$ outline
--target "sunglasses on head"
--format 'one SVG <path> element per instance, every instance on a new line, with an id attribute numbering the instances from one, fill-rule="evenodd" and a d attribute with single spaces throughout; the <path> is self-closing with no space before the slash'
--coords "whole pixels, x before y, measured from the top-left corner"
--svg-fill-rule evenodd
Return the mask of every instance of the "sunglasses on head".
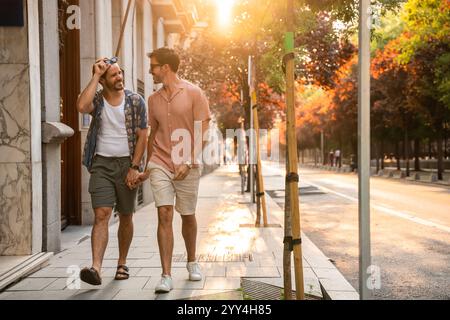
<path id="1" fill-rule="evenodd" d="M 114 64 L 118 62 L 118 57 L 113 57 L 109 59 L 105 59 L 104 62 L 110 65 Z"/>

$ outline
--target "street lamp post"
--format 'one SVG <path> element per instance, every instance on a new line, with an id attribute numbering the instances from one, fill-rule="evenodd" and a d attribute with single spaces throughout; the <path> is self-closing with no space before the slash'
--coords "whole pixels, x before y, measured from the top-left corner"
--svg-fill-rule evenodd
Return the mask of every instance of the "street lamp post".
<path id="1" fill-rule="evenodd" d="M 359 79 L 358 102 L 358 148 L 359 152 L 358 157 L 359 183 L 359 280 L 360 298 L 363 300 L 370 299 L 371 295 L 369 288 L 371 260 L 370 221 L 370 57 L 371 20 L 370 11 L 370 0 L 360 0 L 359 17 Z"/>

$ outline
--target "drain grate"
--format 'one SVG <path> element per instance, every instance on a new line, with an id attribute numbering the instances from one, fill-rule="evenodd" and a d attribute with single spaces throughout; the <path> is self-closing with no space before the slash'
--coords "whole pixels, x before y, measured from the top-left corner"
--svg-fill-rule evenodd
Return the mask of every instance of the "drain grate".
<path id="1" fill-rule="evenodd" d="M 197 261 L 200 262 L 249 262 L 253 261 L 253 253 L 244 253 L 240 254 L 234 253 L 230 253 L 228 254 L 201 254 L 197 255 Z M 172 262 L 186 262 L 188 261 L 186 252 L 183 254 L 174 254 Z"/>
<path id="2" fill-rule="evenodd" d="M 241 282 L 241 286 L 243 291 L 244 297 L 253 300 L 282 300 L 283 294 L 283 288 L 257 281 L 251 280 L 242 277 Z M 312 296 L 306 294 L 305 297 L 306 300 L 322 300 L 318 297 Z M 295 290 L 292 293 L 292 299 L 296 301 Z"/>

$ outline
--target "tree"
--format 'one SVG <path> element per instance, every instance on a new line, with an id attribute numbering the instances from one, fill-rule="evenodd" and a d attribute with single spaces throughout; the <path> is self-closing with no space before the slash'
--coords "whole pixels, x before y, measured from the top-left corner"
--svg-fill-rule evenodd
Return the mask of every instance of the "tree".
<path id="1" fill-rule="evenodd" d="M 310 83 L 327 89 L 331 89 L 335 86 L 336 74 L 339 68 L 347 62 L 356 53 L 356 47 L 341 33 L 333 28 L 333 21 L 329 13 L 325 12 L 317 12 L 312 28 L 298 34 L 296 38 L 296 43 L 300 50 L 300 56 L 297 71 L 300 75 L 303 82 Z"/>
<path id="2" fill-rule="evenodd" d="M 404 155 L 406 162 L 406 175 L 410 176 L 409 165 L 409 148 L 411 136 L 414 136 L 414 131 L 420 128 L 422 121 L 421 115 L 425 112 L 421 105 L 409 98 L 410 92 L 409 84 L 412 70 L 410 65 L 403 65 L 399 63 L 398 58 L 399 54 L 398 45 L 402 41 L 402 37 L 388 43 L 382 50 L 378 50 L 375 57 L 372 62 L 372 74 L 374 79 L 372 90 L 373 94 L 378 95 L 374 101 L 375 111 L 385 113 L 389 117 L 383 117 L 385 124 L 392 128 L 398 127 L 404 133 L 403 137 Z"/>
<path id="3" fill-rule="evenodd" d="M 412 71 L 409 83 L 410 91 L 410 103 L 422 105 L 427 111 L 430 127 L 436 135 L 438 150 L 438 179 L 443 179 L 443 145 L 444 129 L 448 126 L 450 105 L 450 56 L 450 4 L 448 0 L 410 0 L 405 6 L 405 13 L 403 17 L 406 23 L 405 35 L 399 46 L 401 53 L 399 57 L 400 62 L 409 65 Z"/>

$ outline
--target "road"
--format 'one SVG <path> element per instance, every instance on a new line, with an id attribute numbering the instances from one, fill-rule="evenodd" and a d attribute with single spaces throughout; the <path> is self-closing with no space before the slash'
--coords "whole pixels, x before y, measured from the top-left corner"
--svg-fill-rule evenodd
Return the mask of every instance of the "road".
<path id="1" fill-rule="evenodd" d="M 450 299 L 450 188 L 376 177 L 371 179 L 371 222 L 372 264 L 380 268 L 381 276 L 381 288 L 374 291 L 374 299 Z M 343 174 L 300 168 L 300 205 L 302 229 L 310 238 L 332 261 L 352 285 L 358 290 L 358 180 L 356 174 Z M 264 163 L 263 170 L 266 190 L 280 206 L 284 207 L 284 179 L 285 171 L 283 167 L 272 163 Z"/>

